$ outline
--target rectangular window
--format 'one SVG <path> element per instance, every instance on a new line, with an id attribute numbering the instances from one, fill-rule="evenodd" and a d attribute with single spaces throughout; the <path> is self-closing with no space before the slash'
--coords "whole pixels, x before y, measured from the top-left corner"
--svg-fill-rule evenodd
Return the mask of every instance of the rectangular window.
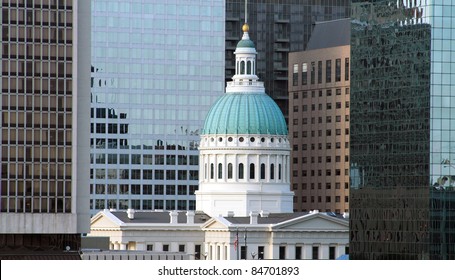
<path id="1" fill-rule="evenodd" d="M 245 246 L 241 246 L 240 255 L 240 259 L 245 259 L 246 261 L 247 257 L 247 247 Z"/>
<path id="2" fill-rule="evenodd" d="M 164 252 L 168 252 L 169 250 L 169 245 L 168 244 L 164 244 L 163 246 L 163 250 Z"/>
<path id="3" fill-rule="evenodd" d="M 337 82 L 341 81 L 341 59 L 336 59 L 336 67 L 335 78 L 335 82 Z"/>
<path id="4" fill-rule="evenodd" d="M 322 82 L 322 61 L 318 61 L 318 84 L 321 84 Z"/>
<path id="5" fill-rule="evenodd" d="M 265 247 L 263 246 L 258 246 L 258 259 L 264 259 L 264 257 Z"/>
<path id="6" fill-rule="evenodd" d="M 282 260 L 286 259 L 286 246 L 280 246 L 279 249 L 279 259 Z"/>
<path id="7" fill-rule="evenodd" d="M 298 84 L 298 64 L 294 64 L 293 67 L 293 86 L 297 86 Z"/>
<path id="8" fill-rule="evenodd" d="M 153 251 L 153 245 L 151 244 L 147 244 L 147 251 Z"/>
<path id="9" fill-rule="evenodd" d="M 330 246 L 329 249 L 329 258 L 330 260 L 334 260 L 335 258 L 335 249 L 337 249 L 333 246 Z"/>
<path id="10" fill-rule="evenodd" d="M 312 259 L 316 260 L 319 259 L 319 247 L 317 246 L 313 246 L 312 249 Z"/>
<path id="11" fill-rule="evenodd" d="M 330 83 L 331 81 L 331 60 L 326 60 L 326 83 Z"/>
<path id="12" fill-rule="evenodd" d="M 315 82 L 315 62 L 311 62 L 311 73 L 310 71 L 311 79 L 311 84 L 314 84 Z"/>
<path id="13" fill-rule="evenodd" d="M 350 72 L 349 67 L 349 58 L 345 58 L 345 81 L 349 81 L 349 77 L 350 75 L 349 70 Z"/>
<path id="14" fill-rule="evenodd" d="M 307 71 L 308 71 L 307 67 L 307 63 L 303 63 L 302 66 L 302 85 L 307 85 Z"/>

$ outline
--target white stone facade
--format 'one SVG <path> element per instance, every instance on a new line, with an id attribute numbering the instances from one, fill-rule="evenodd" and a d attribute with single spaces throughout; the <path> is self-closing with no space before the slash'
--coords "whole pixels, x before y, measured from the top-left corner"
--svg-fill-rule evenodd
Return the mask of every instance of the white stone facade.
<path id="1" fill-rule="evenodd" d="M 112 212 L 105 210 L 93 217 L 90 236 L 108 236 L 110 240 L 110 250 L 115 251 L 147 251 L 155 253 L 186 253 L 190 259 L 225 260 L 235 260 L 239 258 L 256 259 L 335 259 L 347 253 L 349 243 L 348 220 L 339 216 L 335 217 L 322 213 L 280 214 L 285 216 L 279 219 L 271 213 L 268 218 L 266 212 L 260 216 L 256 213 L 249 217 L 214 217 L 203 223 L 193 223 L 189 221 L 177 223 L 159 223 L 135 221 L 136 220 L 127 221 L 117 218 L 118 212 Z M 237 246 L 234 245 L 238 235 L 238 241 Z M 154 212 L 148 212 L 153 218 Z M 247 236 L 245 249 L 245 231 Z"/>
<path id="2" fill-rule="evenodd" d="M 289 189 L 289 143 L 286 137 L 280 136 L 248 135 L 206 135 L 201 138 L 200 151 L 200 188 L 196 193 L 197 209 L 212 216 L 225 215 L 230 211 L 234 211 L 236 215 L 245 216 L 251 212 L 264 210 L 273 213 L 287 213 L 292 212 L 292 205 L 293 193 Z"/>

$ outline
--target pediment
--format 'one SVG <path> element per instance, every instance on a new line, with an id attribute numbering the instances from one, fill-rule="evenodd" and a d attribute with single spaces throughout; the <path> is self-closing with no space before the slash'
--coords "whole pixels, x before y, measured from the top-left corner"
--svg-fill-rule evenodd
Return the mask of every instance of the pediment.
<path id="1" fill-rule="evenodd" d="M 335 218 L 318 215 L 313 215 L 310 217 L 302 217 L 275 225 L 274 228 L 281 229 L 311 231 L 345 231 L 349 229 L 349 225 L 348 221 L 343 220 Z"/>
<path id="2" fill-rule="evenodd" d="M 229 227 L 229 223 L 225 219 L 221 217 L 216 217 L 218 218 L 213 218 L 206 222 L 202 227 L 202 229 L 221 230 L 227 230 Z"/>
<path id="3" fill-rule="evenodd" d="M 91 229 L 104 228 L 102 229 L 109 228 L 120 228 L 120 224 L 116 221 L 112 220 L 111 218 L 107 216 L 103 213 L 99 213 L 91 219 L 91 223 L 90 227 Z"/>

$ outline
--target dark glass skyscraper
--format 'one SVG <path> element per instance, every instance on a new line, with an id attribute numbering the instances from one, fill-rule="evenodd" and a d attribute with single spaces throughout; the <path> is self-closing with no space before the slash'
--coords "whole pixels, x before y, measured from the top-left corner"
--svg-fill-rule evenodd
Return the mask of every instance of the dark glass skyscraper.
<path id="1" fill-rule="evenodd" d="M 287 119 L 288 113 L 288 94 L 287 90 L 288 76 L 288 52 L 305 50 L 315 22 L 339 19 L 349 17 L 349 11 L 350 1 L 346 0 L 328 1 L 290 0 L 275 1 L 271 0 L 249 0 L 248 5 L 248 22 L 251 23 L 250 36 L 255 43 L 258 57 L 257 72 L 259 79 L 265 81 L 266 92 L 272 97 L 279 106 Z M 241 35 L 241 27 L 245 19 L 245 0 L 226 0 L 226 68 L 225 77 L 227 82 L 235 73 L 234 56 L 233 52 Z"/>
<path id="2" fill-rule="evenodd" d="M 451 161 L 455 160 L 455 97 L 453 93 L 455 69 L 455 57 L 450 55 L 455 49 L 455 41 L 450 40 L 455 33 L 455 6 L 441 0 L 421 0 L 417 1 L 352 1 L 351 50 L 351 144 L 350 255 L 350 259 L 455 259 L 455 166 Z"/>

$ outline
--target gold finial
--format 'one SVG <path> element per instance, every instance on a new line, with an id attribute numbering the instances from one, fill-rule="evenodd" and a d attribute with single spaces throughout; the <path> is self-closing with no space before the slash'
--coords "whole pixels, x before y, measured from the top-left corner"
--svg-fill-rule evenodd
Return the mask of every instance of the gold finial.
<path id="1" fill-rule="evenodd" d="M 243 32 L 248 32 L 249 30 L 249 26 L 246 22 L 242 27 Z"/>

